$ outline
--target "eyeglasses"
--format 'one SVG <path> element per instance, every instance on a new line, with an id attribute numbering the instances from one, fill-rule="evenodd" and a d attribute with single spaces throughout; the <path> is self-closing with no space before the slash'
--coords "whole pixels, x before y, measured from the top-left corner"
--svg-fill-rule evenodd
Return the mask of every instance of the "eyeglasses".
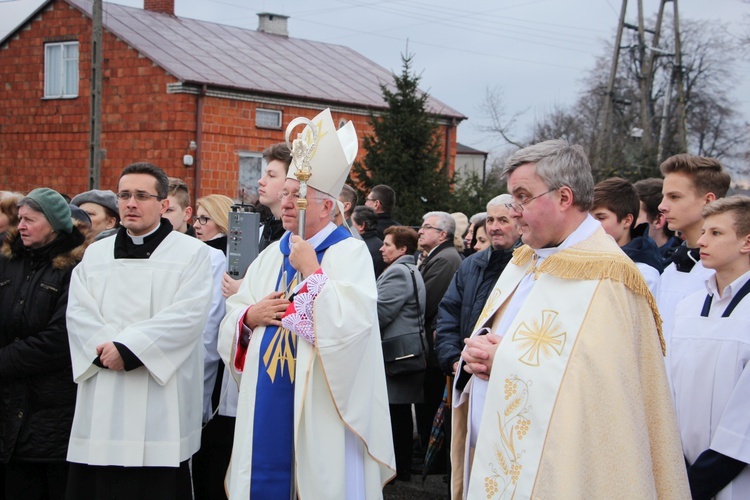
<path id="1" fill-rule="evenodd" d="M 556 188 L 540 194 L 531 198 L 525 199 L 525 194 L 523 195 L 524 199 L 505 204 L 505 207 L 513 210 L 520 214 L 524 212 L 524 206 L 527 205 L 536 199 L 557 190 L 560 188 Z"/>
<path id="2" fill-rule="evenodd" d="M 435 230 L 439 232 L 445 231 L 443 229 L 427 224 L 423 224 L 420 229 L 426 229 L 424 230 L 431 229 Z"/>
<path id="3" fill-rule="evenodd" d="M 192 219 L 194 224 L 196 223 L 200 223 L 201 225 L 205 225 L 209 222 L 207 221 L 213 220 L 209 217 L 205 216 L 193 216 Z"/>
<path id="4" fill-rule="evenodd" d="M 279 200 L 283 200 L 284 198 L 291 197 L 296 200 L 300 198 L 300 196 L 299 192 L 290 193 L 285 191 L 282 191 L 278 193 L 278 198 Z"/>
<path id="5" fill-rule="evenodd" d="M 137 191 L 133 193 L 126 191 L 116 193 L 117 198 L 121 201 L 128 201 L 131 197 L 135 197 L 136 201 L 142 202 L 147 201 L 152 198 L 159 200 L 163 199 L 158 195 L 152 194 L 142 191 Z"/>

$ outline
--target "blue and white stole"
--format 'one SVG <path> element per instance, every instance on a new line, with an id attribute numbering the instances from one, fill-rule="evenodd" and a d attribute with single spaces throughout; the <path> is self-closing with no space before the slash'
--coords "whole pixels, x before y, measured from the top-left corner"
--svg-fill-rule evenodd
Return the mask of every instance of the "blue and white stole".
<path id="1" fill-rule="evenodd" d="M 255 402 L 250 498 L 288 499 L 292 484 L 294 420 L 294 396 L 297 335 L 283 327 L 267 326 L 261 341 Z M 289 296 L 296 286 L 295 277 L 296 271 L 289 262 L 291 233 L 287 231 L 280 241 L 280 250 L 283 255 L 283 264 L 277 279 L 276 290 L 287 290 L 285 297 Z M 319 264 L 326 250 L 331 246 L 351 236 L 345 227 L 339 226 L 315 249 Z M 286 277 L 286 283 L 281 283 L 282 277 Z"/>

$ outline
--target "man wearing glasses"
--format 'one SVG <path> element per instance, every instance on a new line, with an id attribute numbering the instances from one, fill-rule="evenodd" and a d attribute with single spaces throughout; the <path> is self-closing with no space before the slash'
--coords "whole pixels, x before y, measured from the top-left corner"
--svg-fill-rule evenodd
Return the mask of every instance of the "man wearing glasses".
<path id="1" fill-rule="evenodd" d="M 162 170 L 148 163 L 136 163 L 124 168 L 118 183 L 118 198 L 121 226 L 114 238 L 107 238 L 89 246 L 72 279 L 67 314 L 74 379 L 78 386 L 77 400 L 67 459 L 71 462 L 67 498 L 114 498 L 173 499 L 192 498 L 188 461 L 200 446 L 203 382 L 202 333 L 211 301 L 211 264 L 208 247 L 201 242 L 172 229 L 170 222 L 162 216 L 168 206 L 168 179 Z"/>
<path id="2" fill-rule="evenodd" d="M 311 120 L 318 129 L 315 153 L 310 159 L 311 175 L 305 200 L 300 199 L 300 183 L 295 179 L 296 163 L 291 165 L 279 197 L 281 201 L 281 219 L 287 231 L 280 241 L 270 244 L 250 266 L 237 293 L 227 299 L 226 314 L 219 333 L 219 351 L 227 366 L 241 379 L 232 457 L 226 483 L 230 499 L 301 498 L 369 499 L 382 497 L 382 486 L 396 473 L 377 313 L 377 292 L 372 261 L 365 243 L 352 237 L 347 228 L 332 223 L 336 202 L 357 151 L 357 137 L 351 122 L 336 131 L 329 109 Z M 304 237 L 300 236 L 299 201 L 306 201 Z"/>
<path id="3" fill-rule="evenodd" d="M 435 211 L 423 215 L 423 222 L 419 230 L 419 247 L 425 255 L 418 268 L 424 280 L 426 291 L 424 326 L 425 324 L 429 353 L 424 382 L 424 402 L 415 406 L 417 427 L 423 449 L 428 443 L 435 414 L 442 400 L 446 384 L 446 379 L 439 365 L 434 346 L 436 323 L 439 305 L 455 274 L 461 263 L 461 257 L 454 245 L 455 221 L 448 212 Z M 447 452 L 441 451 L 434 463 L 440 466 L 446 463 Z M 447 446 L 441 449 L 447 450 Z M 436 471 L 441 472 L 440 467 Z"/>
<path id="4" fill-rule="evenodd" d="M 593 176 L 583 148 L 553 139 L 518 151 L 507 161 L 504 173 L 513 201 L 506 204 L 521 229 L 523 246 L 518 248 L 493 289 L 462 354 L 454 386 L 453 497 L 477 498 L 496 495 L 521 498 L 610 498 L 623 495 L 634 498 L 689 498 L 686 474 L 663 358 L 663 340 L 655 301 L 638 269 L 588 212 L 593 202 Z"/>

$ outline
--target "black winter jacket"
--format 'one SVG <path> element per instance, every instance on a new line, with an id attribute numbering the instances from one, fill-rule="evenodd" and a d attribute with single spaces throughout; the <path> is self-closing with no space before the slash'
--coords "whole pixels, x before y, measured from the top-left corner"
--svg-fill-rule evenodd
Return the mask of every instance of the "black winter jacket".
<path id="1" fill-rule="evenodd" d="M 51 243 L 39 249 L 25 248 L 15 228 L 9 233 L 0 250 L 0 358 L 0 461 L 52 462 L 65 460 L 76 398 L 76 386 L 73 381 L 66 323 L 66 310 L 71 272 L 84 253 L 84 237 L 75 227 L 70 235 L 62 233 Z"/>
<path id="2" fill-rule="evenodd" d="M 440 366 L 445 374 L 451 374 L 455 362 L 459 360 L 464 344 L 463 340 L 470 336 L 492 288 L 512 257 L 514 249 L 493 251 L 491 247 L 468 257 L 461 263 L 439 305 L 436 334 L 435 349 Z"/>

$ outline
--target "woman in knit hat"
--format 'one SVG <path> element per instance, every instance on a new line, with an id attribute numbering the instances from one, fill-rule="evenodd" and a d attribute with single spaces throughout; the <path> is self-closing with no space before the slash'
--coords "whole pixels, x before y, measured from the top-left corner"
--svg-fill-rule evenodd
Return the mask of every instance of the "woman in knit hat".
<path id="1" fill-rule="evenodd" d="M 114 192 L 110 190 L 96 190 L 96 189 L 77 194 L 71 201 L 72 204 L 80 208 L 86 212 L 91 220 L 91 227 L 90 234 L 92 238 L 107 230 L 113 229 L 119 227 L 119 210 L 116 196 Z"/>
<path id="2" fill-rule="evenodd" d="M 73 381 L 65 315 L 71 273 L 83 254 L 84 235 L 73 225 L 69 205 L 59 193 L 47 188 L 38 188 L 18 202 L 19 225 L 9 230 L 0 250 L 0 368 L 0 463 L 6 463 L 5 490 L 6 498 L 63 498 L 66 486 L 67 472 L 66 456 L 76 397 L 76 387 Z"/>

